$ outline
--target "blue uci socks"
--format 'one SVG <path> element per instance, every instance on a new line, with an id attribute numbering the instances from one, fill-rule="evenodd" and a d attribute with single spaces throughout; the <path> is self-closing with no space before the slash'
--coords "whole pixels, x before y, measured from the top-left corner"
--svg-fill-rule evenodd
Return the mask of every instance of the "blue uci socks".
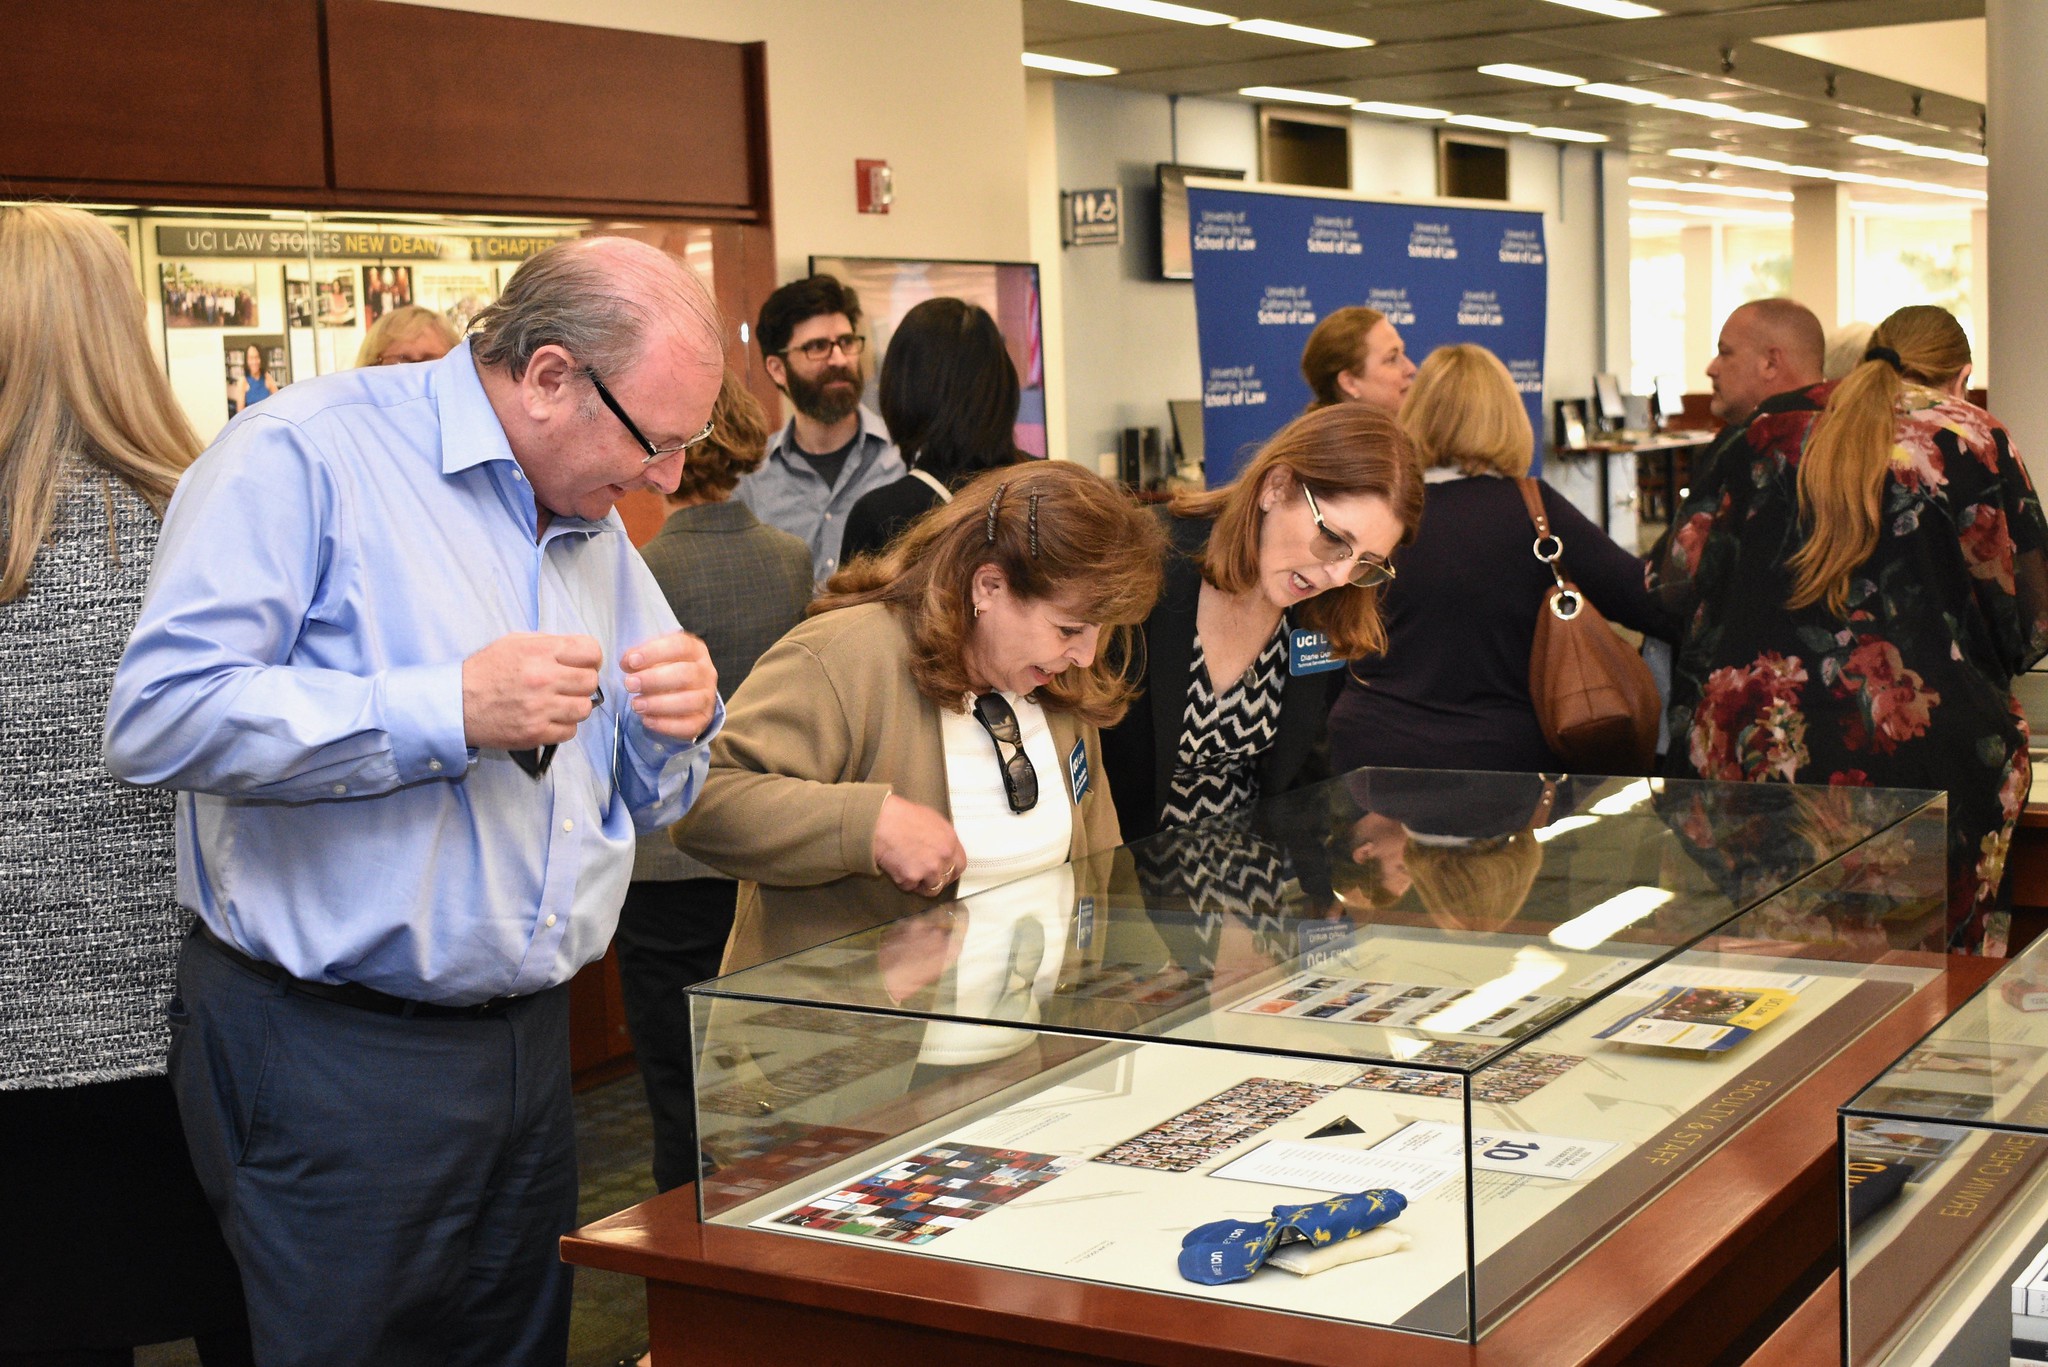
<path id="1" fill-rule="evenodd" d="M 1275 1206 L 1268 1220 L 1250 1223 L 1232 1220 L 1212 1222 L 1193 1229 L 1184 1238 L 1178 1264 L 1181 1275 L 1189 1281 L 1218 1286 L 1247 1279 L 1256 1272 L 1276 1246 L 1301 1240 L 1319 1246 L 1355 1238 L 1399 1216 L 1408 1204 L 1404 1195 L 1391 1189 L 1376 1189 L 1306 1204 Z"/>

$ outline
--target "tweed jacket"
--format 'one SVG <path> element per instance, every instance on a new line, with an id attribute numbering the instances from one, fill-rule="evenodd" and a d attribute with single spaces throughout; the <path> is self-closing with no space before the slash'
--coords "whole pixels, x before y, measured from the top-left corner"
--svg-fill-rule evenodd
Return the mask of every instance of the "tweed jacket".
<path id="1" fill-rule="evenodd" d="M 722 694 L 730 698 L 745 681 L 758 657 L 800 620 L 812 594 L 811 560 L 807 546 L 795 536 L 763 524 L 745 504 L 727 501 L 678 509 L 640 552 L 682 626 L 706 642 Z M 633 873 L 635 882 L 723 876 L 680 852 L 661 830 L 639 837 Z"/>
<path id="2" fill-rule="evenodd" d="M 1155 833 L 1170 793 L 1188 691 L 1202 581 L 1199 560 L 1213 524 L 1206 520 L 1173 516 L 1159 509 L 1170 542 L 1160 598 L 1144 625 L 1145 696 L 1102 738 L 1125 839 L 1135 841 Z M 1328 776 L 1316 749 L 1323 734 L 1330 703 L 1344 674 L 1339 672 L 1287 676 L 1283 684 L 1276 742 L 1257 764 L 1260 797 L 1271 797 Z"/>
<path id="3" fill-rule="evenodd" d="M 0 1089 L 67 1087 L 164 1072 L 167 1041 L 164 1007 L 171 995 L 179 942 L 191 916 L 177 906 L 172 793 L 119 784 L 102 765 L 100 735 L 114 673 L 140 608 L 160 524 L 148 505 L 128 488 L 78 458 L 60 502 L 51 540 L 38 553 L 25 594 L 0 608 L 0 845 Z"/>
<path id="4" fill-rule="evenodd" d="M 875 864 L 874 834 L 883 801 L 890 793 L 950 815 L 939 710 L 917 690 L 908 668 L 911 640 L 897 612 L 881 604 L 869 604 L 810 617 L 766 652 L 728 704 L 725 728 L 713 742 L 710 772 L 701 795 L 672 835 L 684 852 L 743 880 L 724 968 L 727 973 L 930 907 L 932 900 L 900 892 Z M 1114 804 L 1107 787 L 1096 729 L 1065 712 L 1047 710 L 1047 721 L 1061 757 L 1081 746 L 1091 778 L 1074 808 L 1071 854 L 1076 859 L 1121 843 Z M 1074 800 L 1067 774 L 1041 776 L 1041 800 Z"/>

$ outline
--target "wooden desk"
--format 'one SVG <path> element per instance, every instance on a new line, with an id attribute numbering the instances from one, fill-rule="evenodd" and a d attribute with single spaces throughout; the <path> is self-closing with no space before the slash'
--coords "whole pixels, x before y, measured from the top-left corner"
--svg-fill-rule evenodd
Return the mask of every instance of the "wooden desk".
<path id="1" fill-rule="evenodd" d="M 681 1188 L 586 1227 L 562 1241 L 566 1261 L 646 1278 L 651 1343 L 656 1367 L 749 1367 L 792 1361 L 824 1367 L 897 1359 L 994 1367 L 1121 1363 L 1385 1367 L 1579 1367 L 1627 1363 L 1703 1367 L 1740 1338 L 1822 1260 L 1837 1259 L 1838 1183 L 1835 1110 L 1987 979 L 1997 964 L 1979 959 L 1950 959 L 1947 971 L 1838 1054 L 1530 1300 L 1477 1345 L 845 1245 L 757 1230 L 700 1224 L 693 1188 Z"/>

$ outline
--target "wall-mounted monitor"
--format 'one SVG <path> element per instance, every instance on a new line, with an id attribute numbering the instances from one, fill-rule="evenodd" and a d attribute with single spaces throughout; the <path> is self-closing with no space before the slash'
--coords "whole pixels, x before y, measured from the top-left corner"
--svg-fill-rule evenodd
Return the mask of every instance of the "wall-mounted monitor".
<path id="1" fill-rule="evenodd" d="M 934 297 L 958 297 L 986 309 L 996 320 L 1017 370 L 1021 392 L 1015 439 L 1018 449 L 1039 458 L 1048 454 L 1045 365 L 1038 266 L 1033 263 L 924 260 L 815 255 L 810 258 L 811 274 L 831 274 L 857 291 L 872 349 L 863 402 L 875 409 L 881 366 L 898 322 L 917 304 Z"/>
<path id="2" fill-rule="evenodd" d="M 1160 202 L 1160 274 L 1163 279 L 1193 280 L 1193 270 L 1186 181 L 1190 176 L 1242 180 L 1247 173 L 1242 169 L 1214 168 L 1161 162 L 1156 168 Z"/>

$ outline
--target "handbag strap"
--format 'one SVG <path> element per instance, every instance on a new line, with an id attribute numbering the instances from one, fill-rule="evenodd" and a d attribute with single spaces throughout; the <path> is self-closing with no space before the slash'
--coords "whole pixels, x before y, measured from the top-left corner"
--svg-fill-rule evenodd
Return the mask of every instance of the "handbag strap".
<path id="1" fill-rule="evenodd" d="M 913 467 L 908 472 L 909 476 L 922 482 L 932 490 L 942 505 L 952 502 L 953 494 L 945 484 L 927 471 Z"/>
<path id="2" fill-rule="evenodd" d="M 1561 571 L 1562 541 L 1552 530 L 1543 507 L 1538 481 L 1534 477 L 1523 476 L 1516 479 L 1526 508 L 1537 533 L 1531 548 L 1533 555 L 1548 568 L 1553 577 L 1558 593 L 1549 598 L 1549 609 L 1562 620 L 1570 620 L 1577 615 L 1582 598 L 1578 590 L 1565 579 Z"/>

